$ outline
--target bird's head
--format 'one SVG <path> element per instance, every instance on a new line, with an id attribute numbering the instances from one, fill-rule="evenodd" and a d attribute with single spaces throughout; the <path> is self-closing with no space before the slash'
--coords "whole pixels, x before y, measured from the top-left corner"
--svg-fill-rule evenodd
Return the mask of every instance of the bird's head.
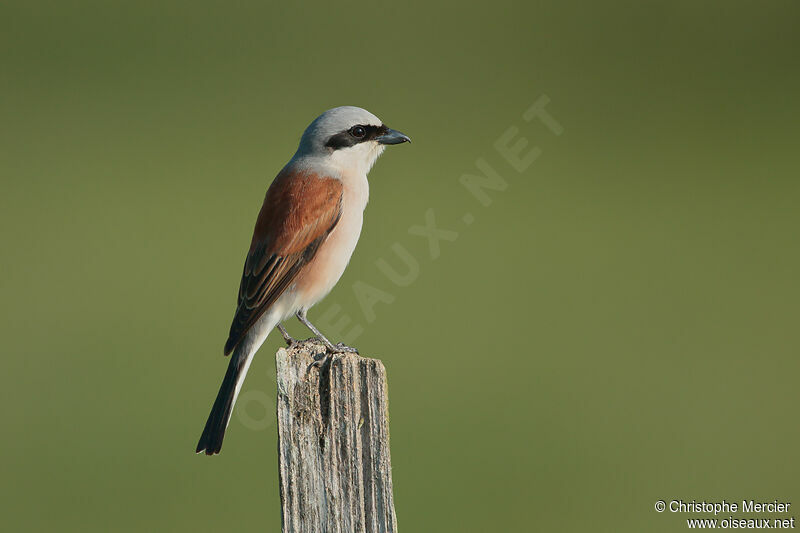
<path id="1" fill-rule="evenodd" d="M 321 157 L 342 168 L 358 168 L 366 174 L 387 145 L 410 142 L 410 138 L 402 133 L 391 129 L 384 125 L 379 118 L 362 108 L 351 106 L 343 106 L 328 110 L 314 120 L 303 133 L 297 153 L 295 157 Z"/>

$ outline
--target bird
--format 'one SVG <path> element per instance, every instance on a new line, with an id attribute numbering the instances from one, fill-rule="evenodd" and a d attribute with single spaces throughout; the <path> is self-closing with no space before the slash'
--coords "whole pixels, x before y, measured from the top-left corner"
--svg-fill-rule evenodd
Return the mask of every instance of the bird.
<path id="1" fill-rule="evenodd" d="M 387 127 L 380 119 L 365 109 L 353 106 L 341 106 L 326 111 L 311 122 L 301 136 L 297 151 L 272 181 L 258 215 L 241 277 L 236 309 L 224 351 L 230 358 L 226 373 L 196 448 L 198 454 L 214 455 L 219 453 L 235 402 L 255 353 L 273 329 L 277 329 L 289 345 L 296 343 L 281 323 L 294 315 L 323 343 L 330 354 L 357 351 L 341 343 L 334 344 L 307 319 L 307 311 L 326 296 L 338 282 L 351 258 L 362 230 L 363 214 L 369 198 L 368 173 L 386 147 L 412 141 L 407 135 Z"/>

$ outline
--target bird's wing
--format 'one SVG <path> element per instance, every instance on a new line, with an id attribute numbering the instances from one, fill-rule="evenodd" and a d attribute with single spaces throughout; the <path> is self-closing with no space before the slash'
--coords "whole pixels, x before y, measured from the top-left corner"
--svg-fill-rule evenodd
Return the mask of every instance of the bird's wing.
<path id="1" fill-rule="evenodd" d="M 282 171 L 269 188 L 257 220 L 249 252 L 247 256 L 240 285 L 237 308 L 223 352 L 228 355 L 260 317 L 280 296 L 292 282 L 298 273 L 313 257 L 339 220 L 342 210 L 342 180 L 312 173 L 298 174 Z"/>

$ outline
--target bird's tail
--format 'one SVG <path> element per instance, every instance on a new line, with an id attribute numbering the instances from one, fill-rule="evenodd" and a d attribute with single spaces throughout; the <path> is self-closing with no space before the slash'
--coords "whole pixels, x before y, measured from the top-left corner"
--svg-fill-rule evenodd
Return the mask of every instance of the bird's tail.
<path id="1" fill-rule="evenodd" d="M 229 422 L 236 399 L 240 390 L 253 356 L 256 350 L 245 345 L 249 343 L 243 342 L 236 349 L 232 355 L 224 378 L 217 396 L 196 449 L 196 453 L 204 453 L 208 455 L 218 454 L 221 449 L 225 432 Z"/>

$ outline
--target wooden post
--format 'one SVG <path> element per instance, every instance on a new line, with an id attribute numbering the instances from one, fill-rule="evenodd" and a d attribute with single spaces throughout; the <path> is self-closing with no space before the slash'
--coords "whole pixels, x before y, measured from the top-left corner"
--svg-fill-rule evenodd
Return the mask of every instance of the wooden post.
<path id="1" fill-rule="evenodd" d="M 388 404 L 386 373 L 382 361 L 360 357 L 355 354 L 336 354 L 321 367 L 313 366 L 314 358 L 326 353 L 324 346 L 315 339 L 311 339 L 277 351 L 276 358 L 278 394 L 277 398 L 279 470 L 283 533 L 352 533 L 371 532 L 391 533 L 397 531 L 393 497 L 389 443 Z"/>

